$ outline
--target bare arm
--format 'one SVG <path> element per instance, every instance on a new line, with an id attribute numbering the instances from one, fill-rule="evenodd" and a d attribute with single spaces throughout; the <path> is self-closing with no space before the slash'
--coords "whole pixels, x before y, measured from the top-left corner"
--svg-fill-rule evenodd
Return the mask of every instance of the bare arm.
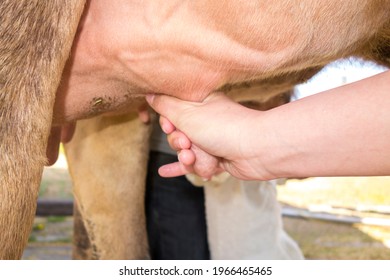
<path id="1" fill-rule="evenodd" d="M 213 95 L 202 103 L 183 102 L 167 96 L 156 96 L 149 101 L 154 109 L 169 120 L 163 119 L 162 123 L 166 132 L 170 133 L 169 140 L 173 148 L 188 152 L 190 145 L 183 146 L 179 143 L 186 143 L 186 136 L 198 147 L 218 161 L 218 166 L 235 176 L 244 179 L 256 179 L 263 180 L 282 177 L 305 176 L 390 175 L 390 71 L 383 73 L 355 83 L 320 93 L 266 112 L 253 111 L 236 104 L 219 94 Z M 196 162 L 187 161 L 185 168 L 179 163 L 173 168 L 163 170 L 162 175 L 170 176 L 188 172 L 188 165 L 196 172 L 196 165 L 202 163 L 204 156 L 199 157 L 193 152 Z M 197 175 L 208 177 L 209 173 Z M 201 170 L 208 169 L 203 166 Z"/>
<path id="2" fill-rule="evenodd" d="M 383 73 L 355 83 L 320 93 L 271 111 L 267 115 L 264 124 L 275 125 L 273 132 L 274 142 L 277 143 L 267 157 L 267 162 L 275 172 L 278 177 L 301 176 L 373 175 L 390 175 L 390 71 Z M 268 131 L 273 129 L 269 126 Z"/>

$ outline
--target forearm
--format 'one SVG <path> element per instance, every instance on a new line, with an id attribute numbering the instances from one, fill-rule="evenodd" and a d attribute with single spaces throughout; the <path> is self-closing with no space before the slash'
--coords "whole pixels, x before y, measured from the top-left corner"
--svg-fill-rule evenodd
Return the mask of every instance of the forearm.
<path id="1" fill-rule="evenodd" d="M 342 87 L 317 94 L 277 108 L 259 116 L 260 128 L 258 138 L 267 133 L 264 141 L 260 143 L 261 161 L 273 177 L 310 176 L 329 176 L 370 175 L 390 175 L 390 70 L 377 76 Z"/>

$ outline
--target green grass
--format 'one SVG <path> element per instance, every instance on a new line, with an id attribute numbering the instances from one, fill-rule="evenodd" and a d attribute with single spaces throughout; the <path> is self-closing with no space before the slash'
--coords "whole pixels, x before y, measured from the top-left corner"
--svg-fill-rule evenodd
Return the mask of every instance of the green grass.
<path id="1" fill-rule="evenodd" d="M 51 223 L 55 223 L 64 222 L 66 220 L 66 216 L 48 216 L 47 218 L 47 222 Z"/>

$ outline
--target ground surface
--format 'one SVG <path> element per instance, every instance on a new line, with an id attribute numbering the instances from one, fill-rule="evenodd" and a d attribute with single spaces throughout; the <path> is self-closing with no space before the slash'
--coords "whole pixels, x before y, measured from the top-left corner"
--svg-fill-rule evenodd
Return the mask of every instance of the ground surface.
<path id="1" fill-rule="evenodd" d="M 304 180 L 289 180 L 286 184 L 279 186 L 278 191 L 279 200 L 286 205 L 305 208 L 309 208 L 313 211 L 329 208 L 329 206 L 344 207 L 328 210 L 337 217 L 341 215 L 365 218 L 378 218 L 379 223 L 384 221 L 389 223 L 390 215 L 377 213 L 356 211 L 356 209 L 371 208 L 388 212 L 390 204 L 390 177 L 372 177 L 370 178 L 312 178 Z M 309 219 L 285 219 L 285 228 L 299 244 L 306 258 L 313 259 L 390 259 L 390 226 L 371 226 L 359 224 L 350 224 L 326 222 Z M 351 209 L 342 209 L 347 207 Z"/>
<path id="2" fill-rule="evenodd" d="M 378 227 L 327 222 L 309 219 L 284 218 L 285 229 L 298 243 L 307 259 L 390 259 L 390 227 Z M 312 208 L 327 205 L 355 208 L 360 205 L 371 206 L 379 205 L 390 206 L 390 177 L 374 178 L 315 178 L 303 180 L 289 180 L 286 184 L 280 185 L 278 189 L 279 199 L 283 205 L 304 208 Z M 73 217 L 37 217 L 30 238 L 30 242 L 24 253 L 23 259 L 71 259 L 73 222 Z M 72 199 L 71 182 L 64 162 L 61 158 L 55 167 L 45 169 L 41 187 L 40 196 L 44 198 L 62 199 Z M 378 217 L 390 220 L 390 215 L 384 215 L 369 213 L 362 213 L 358 211 L 338 209 L 334 214 L 351 215 L 365 217 Z"/>

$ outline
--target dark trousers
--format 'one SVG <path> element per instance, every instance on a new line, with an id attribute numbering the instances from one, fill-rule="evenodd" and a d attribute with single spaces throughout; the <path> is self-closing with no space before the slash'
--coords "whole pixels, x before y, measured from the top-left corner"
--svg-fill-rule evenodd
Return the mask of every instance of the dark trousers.
<path id="1" fill-rule="evenodd" d="M 207 233 L 205 216 L 204 193 L 203 188 L 193 186 L 184 176 L 173 178 L 163 178 L 158 175 L 157 171 L 160 166 L 177 160 L 176 156 L 158 152 L 151 152 L 149 160 L 147 180 L 146 183 L 146 209 L 147 227 L 151 258 L 157 260 L 167 259 L 168 260 L 210 259 L 207 238 Z"/>

